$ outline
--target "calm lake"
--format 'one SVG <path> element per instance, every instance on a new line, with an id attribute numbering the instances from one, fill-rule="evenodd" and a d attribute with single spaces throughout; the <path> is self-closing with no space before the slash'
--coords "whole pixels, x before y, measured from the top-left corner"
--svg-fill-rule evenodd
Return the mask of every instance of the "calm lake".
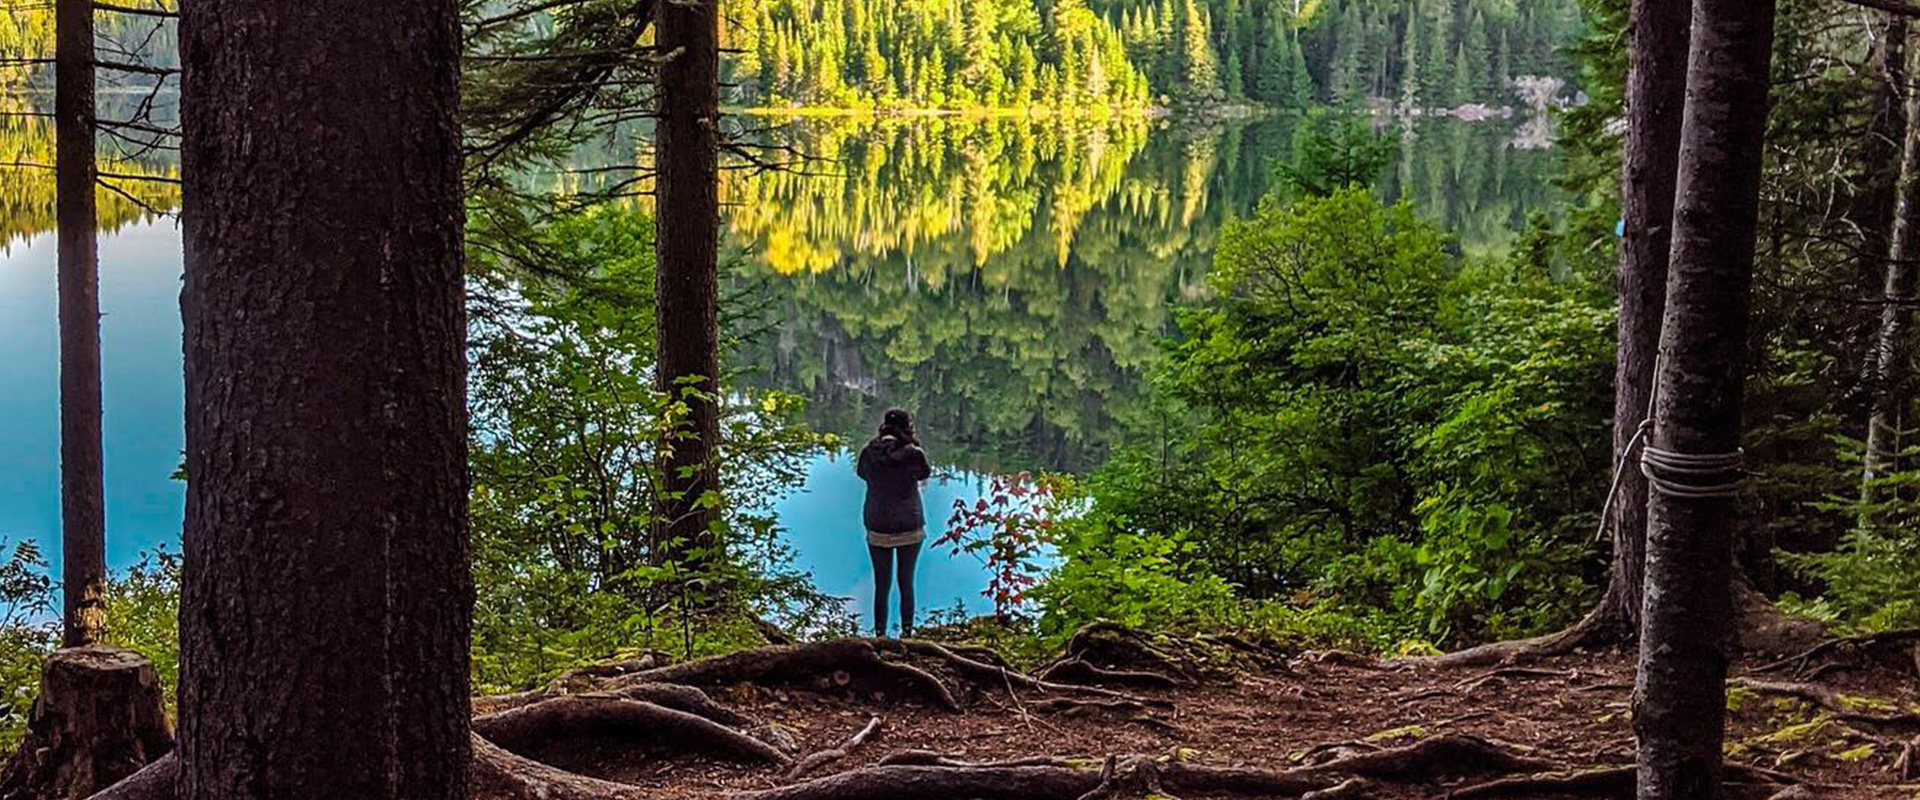
<path id="1" fill-rule="evenodd" d="M 942 520 L 954 500 L 974 497 L 982 474 L 999 471 L 1091 469 L 1131 431 L 1151 431 L 1141 385 L 1179 304 L 1204 296 L 1204 278 L 1221 225 L 1251 209 L 1270 184 L 1273 162 L 1290 154 L 1296 124 L 1285 117 L 1233 122 L 1162 120 L 1075 121 L 920 117 L 887 119 L 806 119 L 781 123 L 771 135 L 817 158 L 798 171 L 727 175 L 722 197 L 731 205 L 724 233 L 728 251 L 765 297 L 768 331 L 730 357 L 753 384 L 807 395 L 813 425 L 861 441 L 889 404 L 913 409 L 937 466 L 951 476 L 928 486 L 929 519 Z M 179 234 L 172 219 L 151 217 L 129 203 L 103 207 L 101 279 L 107 522 L 111 564 L 123 569 L 153 547 L 178 548 L 184 488 L 171 478 L 183 450 Z M 0 171 L 0 539 L 43 542 L 58 571 L 58 431 L 52 180 L 42 172 Z M 1380 187 L 1386 199 L 1405 199 L 1458 235 L 1467 254 L 1503 253 L 1530 211 L 1551 206 L 1553 161 L 1545 119 L 1472 121 L 1430 120 L 1404 130 L 1401 157 Z M 865 599 L 872 591 L 859 517 L 862 486 L 845 455 L 820 454 L 803 489 L 772 502 L 803 566 L 828 593 Z M 933 550 L 921 557 L 920 606 L 985 611 L 984 574 L 974 557 Z M 50 162 L 51 142 L 41 119 L 0 117 L 0 162 Z M 115 167 L 167 171 L 165 162 Z"/>

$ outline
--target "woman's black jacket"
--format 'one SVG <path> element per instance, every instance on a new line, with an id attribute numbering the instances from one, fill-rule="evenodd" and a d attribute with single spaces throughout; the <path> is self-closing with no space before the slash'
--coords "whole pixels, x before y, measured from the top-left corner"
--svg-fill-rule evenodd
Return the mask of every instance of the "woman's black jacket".
<path id="1" fill-rule="evenodd" d="M 902 442 L 894 436 L 883 436 L 875 439 L 863 448 L 858 457 L 856 472 L 868 485 L 864 508 L 864 523 L 869 531 L 886 534 L 903 533 L 923 529 L 926 523 L 917 484 L 931 476 L 931 471 L 925 452 L 917 445 Z"/>

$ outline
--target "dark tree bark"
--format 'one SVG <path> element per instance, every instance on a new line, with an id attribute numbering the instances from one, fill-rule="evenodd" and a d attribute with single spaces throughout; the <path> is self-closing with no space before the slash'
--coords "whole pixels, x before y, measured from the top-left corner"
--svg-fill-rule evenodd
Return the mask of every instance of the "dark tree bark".
<path id="1" fill-rule="evenodd" d="M 1901 166 L 1894 194 L 1896 210 L 1884 265 L 1883 304 L 1874 351 L 1872 412 L 1869 421 L 1862 484 L 1870 483 L 1890 468 L 1897 468 L 1897 455 L 1903 446 L 1900 435 L 1906 424 L 1906 411 L 1911 398 L 1912 320 L 1918 274 L 1913 260 L 1920 255 L 1920 125 L 1902 124 Z M 1909 121 L 1920 115 L 1920 93 L 1907 92 L 1906 116 Z M 1873 502 L 1876 493 L 1869 486 L 1863 490 L 1865 499 Z M 1904 38 L 1907 29 L 1901 24 L 1899 34 Z"/>
<path id="2" fill-rule="evenodd" d="M 188 490 L 184 530 L 179 743 L 181 796 L 195 800 L 327 797 L 342 800 L 466 800 L 469 782 L 469 628 L 473 601 L 468 556 L 460 130 L 456 118 L 460 40 L 457 0 L 367 3 L 350 0 L 201 0 L 182 4 L 186 422 Z"/>
<path id="3" fill-rule="evenodd" d="M 678 0 L 656 3 L 655 37 L 663 59 L 657 73 L 656 186 L 656 378 L 659 389 L 687 399 L 688 418 L 664 446 L 665 491 L 657 515 L 652 553 L 656 560 L 681 558 L 695 548 L 711 551 L 716 510 L 700 502 L 705 493 L 719 491 L 716 460 L 718 443 L 718 290 L 717 286 L 719 97 L 718 90 L 718 0 Z"/>
<path id="4" fill-rule="evenodd" d="M 58 0 L 56 7 L 55 101 L 58 252 L 57 274 L 60 347 L 62 578 L 64 605 L 63 645 L 76 648 L 98 641 L 104 621 L 105 552 L 101 425 L 102 408 L 96 220 L 94 114 L 94 18 L 90 0 Z"/>
<path id="5" fill-rule="evenodd" d="M 1619 488 L 1612 502 L 1613 557 L 1609 585 L 1587 626 L 1592 637 L 1616 642 L 1633 640 L 1638 632 L 1645 560 L 1647 483 L 1631 458 L 1620 464 L 1644 420 L 1653 383 L 1665 298 L 1686 80 L 1691 11 L 1690 0 L 1633 0 L 1622 197 L 1625 226 L 1617 284 L 1619 310 L 1613 443 Z"/>
<path id="6" fill-rule="evenodd" d="M 1774 0 L 1696 0 L 1694 14 L 1671 260 L 1661 343 L 1665 359 L 1657 373 L 1659 400 L 1647 454 L 1656 482 L 1649 495 L 1646 579 L 1633 721 L 1638 745 L 1638 796 L 1643 800 L 1700 800 L 1720 797 L 1725 719 L 1725 676 L 1733 644 L 1732 543 L 1736 510 L 1737 457 L 1717 463 L 1709 459 L 1736 453 L 1739 446 L 1745 347 L 1762 156 L 1768 108 L 1769 68 L 1774 16 Z"/>

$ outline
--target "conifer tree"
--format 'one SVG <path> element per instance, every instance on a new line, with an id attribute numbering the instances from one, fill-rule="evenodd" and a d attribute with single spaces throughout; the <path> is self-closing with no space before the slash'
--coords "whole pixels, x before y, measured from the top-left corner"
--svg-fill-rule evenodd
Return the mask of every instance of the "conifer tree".
<path id="1" fill-rule="evenodd" d="M 1300 109 L 1307 109 L 1315 103 L 1317 94 L 1313 77 L 1305 60 L 1304 51 L 1297 37 L 1289 37 L 1287 52 L 1288 61 L 1286 71 L 1290 84 L 1287 88 L 1287 102 Z"/>
<path id="2" fill-rule="evenodd" d="M 1190 101 L 1205 103 L 1219 100 L 1222 95 L 1217 65 L 1209 37 L 1208 27 L 1195 0 L 1183 0 L 1181 35 L 1183 72 Z"/>

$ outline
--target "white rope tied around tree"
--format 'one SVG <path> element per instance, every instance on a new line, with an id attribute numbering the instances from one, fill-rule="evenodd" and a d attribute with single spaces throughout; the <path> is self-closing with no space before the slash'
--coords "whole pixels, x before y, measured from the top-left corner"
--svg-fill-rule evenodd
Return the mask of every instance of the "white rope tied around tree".
<path id="1" fill-rule="evenodd" d="M 1741 468 L 1745 450 L 1737 448 L 1729 453 L 1691 454 L 1667 450 L 1649 444 L 1642 447 L 1641 472 L 1647 478 L 1650 488 L 1668 496 L 1691 499 L 1731 498 L 1737 496 L 1746 479 L 1746 474 Z"/>
<path id="2" fill-rule="evenodd" d="M 1666 354 L 1657 355 L 1646 411 L 1634 434 L 1622 449 L 1600 516 L 1595 541 L 1604 541 L 1611 518 L 1611 510 L 1618 495 L 1622 476 L 1637 447 L 1641 447 L 1640 472 L 1648 481 L 1650 489 L 1670 496 L 1697 499 L 1735 497 L 1747 477 L 1741 469 L 1745 451 L 1739 448 L 1730 453 L 1700 455 L 1680 453 L 1642 444 L 1654 426 L 1654 411 L 1659 393 L 1658 376 Z M 1708 484 L 1693 479 L 1731 474 L 1731 480 Z"/>

